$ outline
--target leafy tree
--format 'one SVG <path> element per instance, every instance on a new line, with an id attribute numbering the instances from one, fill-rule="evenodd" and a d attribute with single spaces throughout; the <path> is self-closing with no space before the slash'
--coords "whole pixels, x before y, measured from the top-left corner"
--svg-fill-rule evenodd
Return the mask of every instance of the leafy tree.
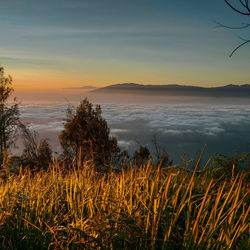
<path id="1" fill-rule="evenodd" d="M 5 77 L 4 74 L 4 68 L 1 67 L 0 70 L 0 164 L 4 163 L 3 162 L 4 151 L 8 149 L 15 141 L 15 138 L 17 134 L 18 125 L 19 121 L 19 107 L 15 97 L 14 99 L 14 104 L 9 104 L 8 101 L 13 91 L 14 91 L 11 85 L 12 85 L 12 80 L 11 76 Z"/>
<path id="2" fill-rule="evenodd" d="M 22 124 L 21 126 L 22 130 L 22 135 L 24 142 L 24 148 L 23 152 L 21 156 L 21 161 L 22 165 L 26 167 L 27 166 L 32 169 L 34 170 L 36 167 L 36 170 L 44 169 L 45 171 L 49 166 L 49 165 L 52 161 L 52 150 L 49 144 L 47 139 L 42 139 L 44 140 L 39 141 L 38 137 L 38 133 L 34 131 L 33 132 L 29 130 L 26 126 Z"/>
<path id="3" fill-rule="evenodd" d="M 151 159 L 151 155 L 149 149 L 145 146 L 140 145 L 140 146 L 139 150 L 134 152 L 134 154 L 133 158 L 137 165 L 141 165 L 145 163 L 150 159 Z"/>
<path id="4" fill-rule="evenodd" d="M 153 137 L 152 142 L 154 149 L 155 153 L 156 163 L 158 165 L 160 164 L 162 167 L 167 166 L 172 166 L 173 162 L 173 161 L 169 159 L 169 156 L 165 149 L 162 149 L 159 144 L 157 138 L 156 134 L 154 134 Z"/>
<path id="5" fill-rule="evenodd" d="M 10 163 L 10 158 L 9 153 L 7 149 L 5 149 L 3 155 L 3 159 L 2 168 L 0 170 L 0 178 L 4 179 L 8 178 L 8 177 L 10 174 L 12 169 Z"/>
<path id="6" fill-rule="evenodd" d="M 111 164 L 114 163 L 119 155 L 120 151 L 117 143 L 117 139 L 110 136 L 110 131 L 108 127 L 107 122 L 103 119 L 101 115 L 102 113 L 100 105 L 96 105 L 95 108 L 86 98 L 81 101 L 79 106 L 74 111 L 72 106 L 69 106 L 67 112 L 67 117 L 65 125 L 63 130 L 59 137 L 60 143 L 63 149 L 63 154 L 65 158 L 84 161 L 88 160 L 92 160 L 95 166 L 98 171 L 105 171 L 110 168 Z"/>
<path id="7" fill-rule="evenodd" d="M 47 168 L 52 161 L 52 150 L 49 143 L 47 139 L 43 139 L 40 143 L 38 149 L 38 161 L 39 165 L 38 166 L 43 168 Z"/>

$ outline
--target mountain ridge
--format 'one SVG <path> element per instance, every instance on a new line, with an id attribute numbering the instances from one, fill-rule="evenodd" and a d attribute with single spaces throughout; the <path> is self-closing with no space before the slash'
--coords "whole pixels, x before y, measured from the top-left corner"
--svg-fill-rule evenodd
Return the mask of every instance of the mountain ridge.
<path id="1" fill-rule="evenodd" d="M 135 83 L 119 83 L 96 89 L 91 91 L 91 93 L 110 94 L 126 94 L 149 95 L 163 95 L 170 96 L 168 95 L 179 96 L 208 96 L 243 97 L 250 97 L 250 84 L 245 84 L 241 85 L 231 84 L 226 85 L 217 87 L 206 87 L 187 85 L 170 84 L 166 85 L 146 85 Z"/>

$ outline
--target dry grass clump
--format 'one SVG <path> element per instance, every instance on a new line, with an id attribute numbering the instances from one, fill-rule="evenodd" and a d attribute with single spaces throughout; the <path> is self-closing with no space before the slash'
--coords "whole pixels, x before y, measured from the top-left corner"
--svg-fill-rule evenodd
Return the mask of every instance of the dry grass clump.
<path id="1" fill-rule="evenodd" d="M 244 181 L 244 171 L 231 180 L 226 182 L 215 180 L 205 173 L 198 175 L 195 170 L 191 174 L 186 170 L 172 167 L 155 169 L 151 162 L 142 166 L 133 166 L 128 170 L 117 173 L 111 172 L 100 177 L 87 163 L 78 169 L 63 174 L 57 162 L 53 164 L 48 172 L 40 172 L 32 174 L 28 171 L 22 172 L 17 176 L 10 176 L 8 180 L 0 180 L 0 249 L 45 249 L 49 248 L 72 249 L 92 248 L 97 249 L 107 248 L 120 249 L 124 248 L 167 249 L 203 249 L 207 248 L 230 249 L 243 248 L 248 246 L 249 226 L 249 187 Z"/>

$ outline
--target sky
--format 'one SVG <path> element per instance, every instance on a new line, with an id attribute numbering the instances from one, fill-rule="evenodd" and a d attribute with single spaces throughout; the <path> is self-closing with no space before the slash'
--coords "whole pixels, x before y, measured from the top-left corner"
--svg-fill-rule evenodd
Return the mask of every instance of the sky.
<path id="1" fill-rule="evenodd" d="M 144 84 L 177 84 L 207 86 L 219 86 L 229 84 L 243 84 L 250 83 L 250 45 L 246 46 L 236 52 L 233 57 L 229 59 L 229 54 L 241 41 L 239 37 L 250 38 L 250 30 L 235 30 L 220 28 L 215 28 L 217 21 L 227 25 L 237 26 L 248 21 L 249 17 L 243 17 L 234 12 L 221 0 L 181 0 L 175 1 L 167 0 L 42 0 L 0 0 L 0 65 L 5 68 L 5 72 L 13 77 L 15 89 L 49 89 L 78 87 L 88 85 L 93 85 L 99 87 L 117 83 L 134 82 Z"/>

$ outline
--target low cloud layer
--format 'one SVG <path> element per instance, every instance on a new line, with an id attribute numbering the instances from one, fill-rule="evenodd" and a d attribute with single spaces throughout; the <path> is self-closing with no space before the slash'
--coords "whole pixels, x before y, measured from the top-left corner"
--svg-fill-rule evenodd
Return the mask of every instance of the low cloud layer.
<path id="1" fill-rule="evenodd" d="M 141 144 L 149 146 L 153 152 L 152 138 L 155 135 L 160 146 L 168 152 L 171 158 L 178 162 L 185 151 L 188 158 L 196 157 L 206 143 L 207 148 L 205 157 L 212 156 L 216 152 L 227 154 L 232 154 L 236 149 L 240 152 L 245 152 L 250 151 L 250 147 L 249 143 L 250 139 L 249 129 L 250 125 L 250 109 L 249 105 L 213 105 L 201 104 L 187 105 L 183 104 L 179 105 L 169 104 L 160 105 L 134 104 L 102 104 L 103 116 L 107 121 L 111 129 L 111 134 L 117 137 L 120 146 L 132 153 Z M 34 105 L 23 104 L 21 107 L 21 116 L 22 120 L 29 124 L 31 128 L 45 135 L 57 134 L 63 129 L 63 125 L 65 118 L 65 111 L 68 106 L 64 104 Z M 53 140 L 52 144 L 58 150 L 60 145 L 52 135 Z"/>

